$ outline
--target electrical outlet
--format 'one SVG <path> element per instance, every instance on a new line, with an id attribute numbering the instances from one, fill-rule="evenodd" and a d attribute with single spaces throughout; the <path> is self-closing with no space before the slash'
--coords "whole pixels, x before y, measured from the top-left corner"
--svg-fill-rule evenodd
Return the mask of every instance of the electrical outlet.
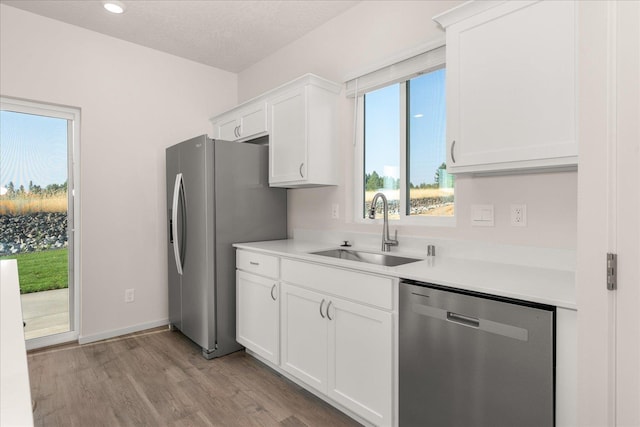
<path id="1" fill-rule="evenodd" d="M 526 204 L 516 204 L 510 206 L 511 212 L 511 225 L 514 226 L 524 227 L 527 223 L 526 208 Z"/>
<path id="2" fill-rule="evenodd" d="M 130 303 L 134 301 L 135 297 L 134 293 L 134 289 L 133 288 L 131 289 L 126 289 L 125 292 L 125 301 L 126 303 Z"/>
<path id="3" fill-rule="evenodd" d="M 339 204 L 335 203 L 333 204 L 332 205 L 332 218 L 335 219 L 339 219 Z"/>

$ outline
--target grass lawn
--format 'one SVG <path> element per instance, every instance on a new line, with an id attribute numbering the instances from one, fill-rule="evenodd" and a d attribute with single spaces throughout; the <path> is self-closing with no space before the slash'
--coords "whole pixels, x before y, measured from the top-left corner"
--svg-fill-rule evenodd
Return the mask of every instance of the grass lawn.
<path id="1" fill-rule="evenodd" d="M 27 293 L 66 288 L 68 287 L 68 249 L 57 249 L 45 251 L 20 254 L 1 257 L 0 259 L 17 259 L 21 294 Z"/>

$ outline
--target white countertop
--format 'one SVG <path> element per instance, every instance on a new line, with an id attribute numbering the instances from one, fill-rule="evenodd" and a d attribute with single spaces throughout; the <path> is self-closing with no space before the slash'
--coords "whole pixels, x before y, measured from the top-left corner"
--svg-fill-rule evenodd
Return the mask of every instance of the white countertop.
<path id="1" fill-rule="evenodd" d="M 310 253 L 339 247 L 335 245 L 290 239 L 282 240 L 233 244 L 238 248 L 257 251 L 285 257 L 401 278 L 414 280 L 467 290 L 572 309 L 576 309 L 575 275 L 573 271 L 519 265 L 448 257 L 436 257 L 395 267 L 389 267 L 356 261 L 352 261 L 310 254 Z M 394 251 L 390 254 L 425 259 L 424 254 Z M 377 252 L 368 248 L 354 246 L 347 249 Z"/>
<path id="2" fill-rule="evenodd" d="M 16 260 L 1 260 L 0 265 L 0 283 L 1 295 L 0 302 L 1 306 L 0 317 L 0 426 L 33 426 L 33 420 L 31 396 L 24 333 L 17 264 Z"/>

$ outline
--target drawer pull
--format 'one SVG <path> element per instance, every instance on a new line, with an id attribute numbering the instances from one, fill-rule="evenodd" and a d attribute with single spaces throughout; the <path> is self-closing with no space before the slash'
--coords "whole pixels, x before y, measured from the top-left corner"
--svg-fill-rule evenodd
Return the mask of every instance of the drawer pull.
<path id="1" fill-rule="evenodd" d="M 261 265 L 257 262 L 252 261 L 248 262 L 251 264 L 250 265 L 258 266 Z"/>

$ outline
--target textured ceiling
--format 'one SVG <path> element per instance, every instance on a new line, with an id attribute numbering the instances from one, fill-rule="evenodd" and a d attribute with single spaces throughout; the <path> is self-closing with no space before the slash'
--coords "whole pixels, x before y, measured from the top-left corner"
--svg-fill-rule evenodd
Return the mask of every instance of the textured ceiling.
<path id="1" fill-rule="evenodd" d="M 115 15 L 105 11 L 100 0 L 0 0 L 4 4 L 151 48 L 236 73 L 259 61 L 355 5 L 359 1 L 319 0 L 257 1 L 169 0 L 150 1 L 146 0 L 123 0 L 127 10 L 122 15 Z"/>

